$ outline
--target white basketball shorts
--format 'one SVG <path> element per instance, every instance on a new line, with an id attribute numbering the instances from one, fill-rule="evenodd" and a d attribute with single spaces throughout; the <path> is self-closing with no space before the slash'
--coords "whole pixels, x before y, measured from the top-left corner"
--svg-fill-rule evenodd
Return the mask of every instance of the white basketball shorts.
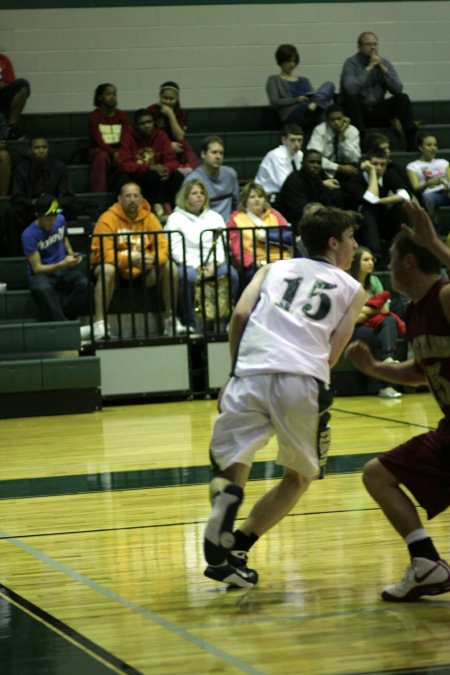
<path id="1" fill-rule="evenodd" d="M 213 462 L 221 471 L 238 462 L 251 466 L 257 450 L 265 446 L 275 433 L 278 443 L 277 463 L 294 470 L 311 479 L 322 477 L 329 445 L 329 432 L 328 421 L 330 416 L 326 411 L 331 403 L 331 395 L 318 380 L 310 376 L 278 373 L 231 378 L 224 391 L 221 402 L 221 412 L 214 425 L 210 449 Z"/>

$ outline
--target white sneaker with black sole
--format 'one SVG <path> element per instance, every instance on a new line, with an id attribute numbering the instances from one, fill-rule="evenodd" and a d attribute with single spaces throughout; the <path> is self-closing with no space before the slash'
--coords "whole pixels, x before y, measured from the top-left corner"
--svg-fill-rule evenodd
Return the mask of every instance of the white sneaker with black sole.
<path id="1" fill-rule="evenodd" d="M 419 557 L 413 559 L 411 564 L 407 569 L 403 578 L 400 582 L 385 587 L 382 592 L 381 595 L 384 600 L 394 602 L 409 602 L 417 600 L 424 595 L 436 595 L 448 592 L 450 591 L 450 567 L 445 561 L 441 560 L 435 561 Z"/>

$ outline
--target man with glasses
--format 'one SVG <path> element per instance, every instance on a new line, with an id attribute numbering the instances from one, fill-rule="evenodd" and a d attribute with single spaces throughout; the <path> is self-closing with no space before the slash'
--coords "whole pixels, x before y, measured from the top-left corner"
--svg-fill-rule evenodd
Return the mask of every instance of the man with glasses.
<path id="1" fill-rule="evenodd" d="M 354 124 L 360 131 L 363 137 L 366 127 L 386 127 L 391 125 L 405 136 L 408 151 L 414 149 L 414 137 L 417 130 L 413 117 L 412 105 L 409 98 L 403 91 L 403 86 L 393 65 L 378 53 L 378 37 L 373 32 L 362 32 L 358 39 L 358 52 L 345 61 L 341 75 L 340 89 L 344 108 Z M 385 98 L 388 92 L 392 97 Z"/>

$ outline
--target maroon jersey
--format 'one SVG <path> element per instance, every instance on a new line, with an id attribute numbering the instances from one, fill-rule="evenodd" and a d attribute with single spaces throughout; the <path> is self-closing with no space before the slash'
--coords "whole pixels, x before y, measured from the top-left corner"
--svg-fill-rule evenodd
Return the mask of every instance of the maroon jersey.
<path id="1" fill-rule="evenodd" d="M 446 318 L 439 300 L 439 294 L 442 288 L 450 282 L 440 279 L 433 285 L 425 296 L 417 304 L 411 303 L 407 307 L 405 319 L 407 327 L 407 340 L 411 343 L 416 361 L 421 367 L 428 381 L 431 390 L 444 415 L 444 419 L 439 423 L 439 431 L 450 437 L 450 325 Z"/>

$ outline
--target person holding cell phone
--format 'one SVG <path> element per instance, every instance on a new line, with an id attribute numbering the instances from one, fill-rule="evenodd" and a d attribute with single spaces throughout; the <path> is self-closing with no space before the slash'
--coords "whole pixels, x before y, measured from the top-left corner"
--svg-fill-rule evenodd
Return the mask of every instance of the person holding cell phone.
<path id="1" fill-rule="evenodd" d="M 324 111 L 332 104 L 335 87 L 334 83 L 328 81 L 322 84 L 315 90 L 308 78 L 294 74 L 294 70 L 300 62 L 300 58 L 297 48 L 290 44 L 283 44 L 278 47 L 275 53 L 275 58 L 281 70 L 278 74 L 269 76 L 266 85 L 266 89 L 271 107 L 276 111 L 282 123 L 298 123 L 304 128 L 311 128 L 324 120 Z"/>
<path id="2" fill-rule="evenodd" d="M 67 233 L 66 222 L 56 199 L 51 195 L 45 194 L 38 198 L 35 204 L 36 219 L 22 232 L 23 251 L 27 259 L 27 269 L 30 289 L 36 301 L 39 321 L 59 321 L 76 320 L 80 315 L 88 313 L 88 277 L 75 267 L 80 264 L 83 256 L 73 251 Z"/>

